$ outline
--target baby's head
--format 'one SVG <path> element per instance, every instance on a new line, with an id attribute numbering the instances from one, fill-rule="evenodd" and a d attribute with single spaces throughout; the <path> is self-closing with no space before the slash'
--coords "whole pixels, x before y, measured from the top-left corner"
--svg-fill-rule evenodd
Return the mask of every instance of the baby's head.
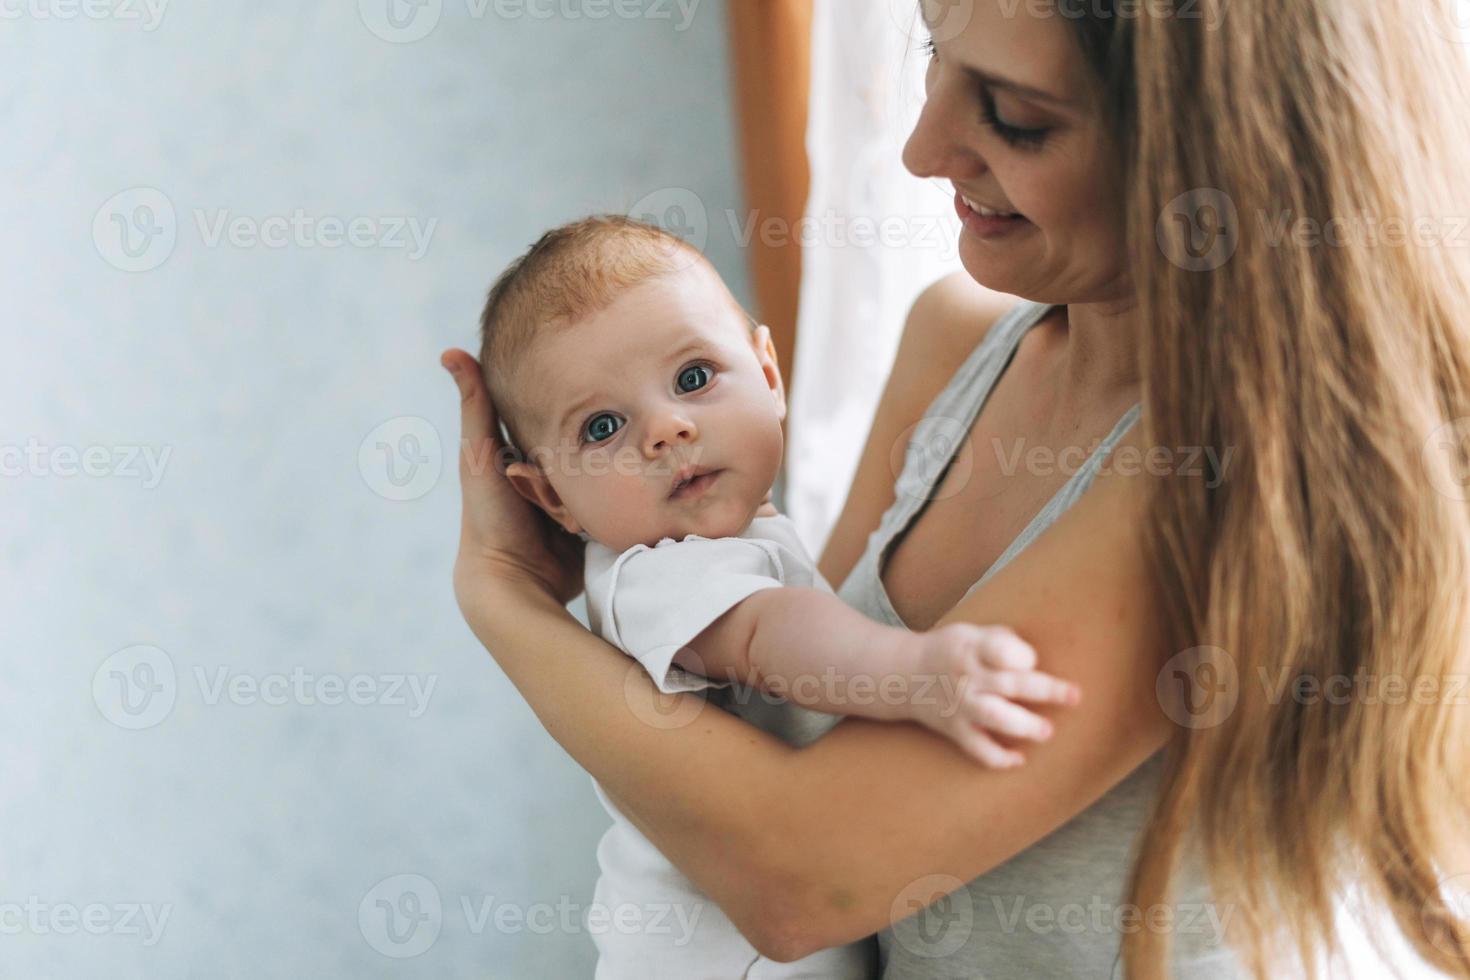
<path id="1" fill-rule="evenodd" d="M 693 533 L 709 538 L 740 535 L 767 498 L 782 461 L 785 391 L 768 328 L 750 319 L 703 255 L 662 229 L 619 216 L 597 216 L 552 230 L 507 268 L 491 289 L 481 320 L 481 361 L 494 407 L 522 461 L 508 466 L 507 476 L 518 491 L 572 533 L 583 533 L 617 551 Z M 712 475 L 675 492 L 685 469 Z"/>

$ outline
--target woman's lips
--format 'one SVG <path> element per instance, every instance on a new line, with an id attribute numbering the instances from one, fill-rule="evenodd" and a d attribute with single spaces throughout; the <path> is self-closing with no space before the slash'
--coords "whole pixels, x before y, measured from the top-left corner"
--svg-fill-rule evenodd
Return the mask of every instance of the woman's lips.
<path id="1" fill-rule="evenodd" d="M 1030 224 L 1023 216 L 986 216 L 971 208 L 962 194 L 957 191 L 955 197 L 956 212 L 967 230 L 982 238 L 993 239 L 1017 231 Z"/>
<path id="2" fill-rule="evenodd" d="M 695 477 L 691 481 L 675 491 L 670 495 L 671 499 L 695 499 L 705 494 L 723 472 L 723 470 L 716 470 L 706 474 Z"/>

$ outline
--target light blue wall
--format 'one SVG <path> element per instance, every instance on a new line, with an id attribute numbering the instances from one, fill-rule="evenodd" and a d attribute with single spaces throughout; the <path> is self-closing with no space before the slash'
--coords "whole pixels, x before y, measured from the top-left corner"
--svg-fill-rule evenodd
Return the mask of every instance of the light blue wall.
<path id="1" fill-rule="evenodd" d="M 433 31 L 418 41 L 382 40 L 384 0 L 220 0 L 167 5 L 155 26 L 140 0 L 84 0 L 101 18 L 79 15 L 82 0 L 23 0 L 0 23 L 0 109 L 5 181 L 0 200 L 4 355 L 0 362 L 0 888 L 0 975 L 20 977 L 590 977 L 593 945 L 579 923 L 564 931 L 558 907 L 586 908 L 595 874 L 594 846 L 606 822 L 584 773 L 553 743 L 464 625 L 450 590 L 459 501 L 450 451 L 457 437 L 457 400 L 436 359 L 446 345 L 473 347 L 475 316 L 492 276 L 548 226 L 592 210 L 623 210 L 651 193 L 661 211 L 686 187 L 714 214 L 738 205 L 722 1 L 619 0 L 642 16 L 590 19 L 598 0 L 428 0 Z M 277 247 L 210 239 L 217 220 L 294 215 L 312 220 L 364 218 L 363 240 L 392 233 L 392 218 L 434 224 L 425 249 L 322 244 L 330 224 Z M 442 900 L 442 932 L 419 956 L 400 959 L 376 951 L 367 934 L 400 873 L 426 878 Z M 385 696 L 395 674 L 435 684 L 420 715 L 411 704 L 320 704 L 293 689 L 292 672 L 358 687 L 360 699 Z M 745 300 L 743 257 L 723 219 L 710 219 L 708 253 Z M 378 442 L 424 458 L 413 480 L 401 455 L 391 482 Z M 221 678 L 288 686 L 260 694 L 215 687 Z M 165 457 L 159 478 L 126 457 L 135 448 Z M 133 904 L 169 917 L 156 938 Z M 91 447 L 90 475 L 58 476 Z M 519 925 L 494 913 L 505 905 L 535 919 Z M 130 228 L 136 256 L 124 250 L 117 221 Z M 576 669 L 548 649 L 547 670 Z"/>

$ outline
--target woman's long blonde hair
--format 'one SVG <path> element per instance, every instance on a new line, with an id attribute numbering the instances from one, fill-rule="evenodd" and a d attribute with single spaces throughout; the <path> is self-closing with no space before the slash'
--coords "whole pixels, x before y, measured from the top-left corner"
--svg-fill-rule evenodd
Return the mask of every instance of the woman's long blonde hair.
<path id="1" fill-rule="evenodd" d="M 1315 975 L 1320 955 L 1337 948 L 1335 902 L 1350 884 L 1387 910 L 1420 956 L 1452 976 L 1470 977 L 1470 926 L 1444 897 L 1442 882 L 1470 871 L 1470 707 L 1442 703 L 1470 670 L 1470 490 L 1457 445 L 1470 431 L 1470 51 L 1454 40 L 1448 0 L 1192 0 L 1165 16 L 1156 0 L 1120 17 L 1109 3 L 1088 0 L 1074 23 L 1118 133 L 1127 179 L 1128 232 L 1141 329 L 1145 439 L 1149 445 L 1235 450 L 1221 483 L 1162 476 L 1152 483 L 1147 545 L 1173 652 L 1206 646 L 1225 651 L 1236 671 L 1238 703 L 1217 725 L 1180 725 L 1169 747 L 1162 788 L 1130 882 L 1131 900 L 1142 908 L 1167 900 L 1175 866 L 1197 845 L 1217 902 L 1232 905 L 1246 932 L 1229 938 L 1257 976 Z M 1124 941 L 1130 977 L 1163 977 L 1169 946 L 1167 934 L 1139 929 Z M 1280 695 L 1282 678 L 1352 678 L 1352 697 Z M 1391 702 L 1394 676 L 1404 679 L 1411 695 Z M 1415 683 L 1437 685 L 1438 700 L 1414 695 Z"/>

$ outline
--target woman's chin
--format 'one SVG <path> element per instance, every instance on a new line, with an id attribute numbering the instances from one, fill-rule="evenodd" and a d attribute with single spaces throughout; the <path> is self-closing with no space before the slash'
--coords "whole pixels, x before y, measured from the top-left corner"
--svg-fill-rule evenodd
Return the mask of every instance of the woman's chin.
<path id="1" fill-rule="evenodd" d="M 958 256 L 963 269 L 980 285 L 997 292 L 1025 297 L 1027 288 L 1034 285 L 1035 277 L 1019 272 L 1015 261 L 1008 256 L 998 254 L 992 246 L 977 241 L 962 231 Z"/>

